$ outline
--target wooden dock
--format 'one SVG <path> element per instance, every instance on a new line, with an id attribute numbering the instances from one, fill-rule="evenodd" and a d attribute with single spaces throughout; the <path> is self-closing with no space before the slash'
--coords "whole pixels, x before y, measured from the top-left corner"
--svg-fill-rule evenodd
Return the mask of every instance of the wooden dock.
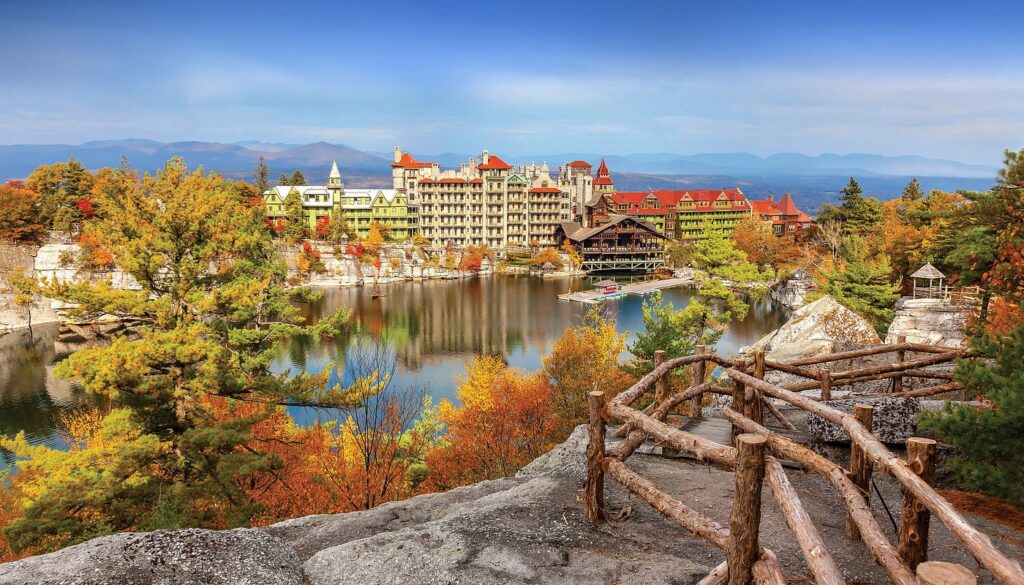
<path id="1" fill-rule="evenodd" d="M 613 300 L 628 295 L 642 296 L 666 289 L 690 285 L 696 282 L 691 278 L 670 278 L 672 279 L 655 280 L 638 283 L 623 285 L 619 293 L 613 294 L 605 294 L 595 290 L 587 290 L 559 295 L 558 299 L 593 304 L 608 300 Z"/>

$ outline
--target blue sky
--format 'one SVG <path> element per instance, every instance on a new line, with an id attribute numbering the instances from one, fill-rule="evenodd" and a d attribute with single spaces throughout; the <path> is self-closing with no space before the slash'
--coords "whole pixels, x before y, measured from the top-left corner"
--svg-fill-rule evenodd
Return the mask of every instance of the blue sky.
<path id="1" fill-rule="evenodd" d="M 382 152 L 397 144 L 420 153 L 491 151 L 526 155 L 568 152 L 755 152 L 916 154 L 997 165 L 1003 148 L 1024 146 L 1024 15 L 1022 2 L 808 2 L 484 1 L 284 2 L 0 1 L 0 144 L 64 142 L 131 137 L 171 140 L 334 142 Z"/>

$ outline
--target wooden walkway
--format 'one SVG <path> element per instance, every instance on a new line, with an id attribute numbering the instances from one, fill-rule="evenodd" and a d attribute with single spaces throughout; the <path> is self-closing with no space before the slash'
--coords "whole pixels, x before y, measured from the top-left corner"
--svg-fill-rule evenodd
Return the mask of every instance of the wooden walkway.
<path id="1" fill-rule="evenodd" d="M 689 285 L 695 282 L 693 278 L 671 278 L 624 285 L 621 289 L 621 294 L 609 295 L 593 290 L 581 291 L 559 295 L 558 299 L 593 304 L 606 300 L 620 298 L 624 295 L 636 295 L 640 296 L 650 294 L 657 291 L 672 288 Z"/>

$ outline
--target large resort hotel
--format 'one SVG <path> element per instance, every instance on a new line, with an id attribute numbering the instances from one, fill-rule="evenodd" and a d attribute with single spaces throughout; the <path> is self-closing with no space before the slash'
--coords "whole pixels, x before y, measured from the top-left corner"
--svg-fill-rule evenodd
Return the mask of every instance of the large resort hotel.
<path id="1" fill-rule="evenodd" d="M 798 209 L 788 193 L 778 202 L 773 197 L 751 202 L 739 188 L 721 189 L 618 191 L 603 158 L 595 174 L 590 163 L 580 160 L 563 164 L 554 176 L 546 163 L 514 166 L 486 150 L 454 169 L 442 169 L 439 163 L 421 161 L 396 146 L 391 164 L 392 184 L 390 188 L 346 189 L 336 162 L 331 168 L 326 186 L 277 186 L 263 193 L 269 220 L 284 219 L 285 200 L 290 196 L 301 197 L 307 225 L 312 229 L 327 218 L 342 217 L 358 238 L 366 237 L 373 221 L 387 226 L 392 239 L 402 241 L 419 234 L 436 247 L 486 246 L 497 251 L 519 248 L 560 245 L 567 239 L 582 251 L 586 264 L 595 267 L 646 268 L 662 256 L 665 239 L 698 240 L 707 224 L 730 232 L 741 219 L 753 216 L 771 223 L 776 236 L 794 238 L 813 226 L 812 218 Z"/>

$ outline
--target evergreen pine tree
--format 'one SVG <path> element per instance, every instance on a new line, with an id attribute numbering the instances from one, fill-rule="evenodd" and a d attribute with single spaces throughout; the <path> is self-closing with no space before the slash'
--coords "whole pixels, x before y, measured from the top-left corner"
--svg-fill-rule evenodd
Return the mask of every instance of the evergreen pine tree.
<path id="1" fill-rule="evenodd" d="M 947 403 L 942 411 L 926 411 L 921 414 L 921 423 L 926 427 L 937 431 L 944 440 L 957 448 L 959 455 L 952 459 L 950 466 L 969 489 L 982 490 L 1006 499 L 1019 506 L 1024 504 L 1024 435 L 1024 326 L 1018 326 L 1011 334 L 994 338 L 984 336 L 975 340 L 972 345 L 982 359 L 959 362 L 955 377 L 964 387 L 969 396 L 982 395 L 993 403 L 994 408 L 977 408 L 971 405 Z"/>
<path id="2" fill-rule="evenodd" d="M 190 171 L 176 158 L 157 173 L 98 194 L 105 213 L 87 225 L 88 235 L 112 254 L 117 266 L 138 281 L 140 290 L 114 290 L 107 281 L 60 282 L 47 287 L 46 294 L 70 302 L 75 318 L 94 319 L 101 315 L 128 317 L 141 324 L 130 337 L 118 337 L 107 345 L 78 351 L 57 365 L 56 375 L 77 381 L 86 393 L 102 396 L 113 409 L 102 421 L 101 440 L 85 449 L 62 451 L 29 444 L 22 433 L 17 439 L 0 441 L 24 459 L 19 465 L 45 474 L 40 489 L 27 504 L 25 515 L 9 524 L 4 533 L 15 548 L 45 550 L 116 531 L 187 527 L 226 527 L 248 525 L 260 511 L 243 489 L 242 483 L 254 474 L 272 472 L 281 460 L 252 448 L 250 429 L 283 404 L 348 408 L 375 394 L 376 383 L 361 379 L 354 388 L 327 387 L 329 368 L 318 374 L 272 372 L 269 367 L 280 343 L 296 335 L 331 336 L 341 330 L 349 312 L 343 310 L 311 327 L 304 327 L 292 301 L 298 292 L 285 289 L 286 270 L 264 228 L 262 210 L 239 199 L 233 184 L 216 175 Z M 212 400 L 264 405 L 251 416 L 222 419 L 214 415 Z"/>
<path id="3" fill-rule="evenodd" d="M 822 269 L 822 274 L 827 282 L 825 289 L 836 301 L 866 318 L 881 334 L 886 330 L 894 315 L 893 305 L 899 297 L 899 286 L 890 282 L 890 278 L 892 270 L 888 256 L 882 253 L 872 258 L 868 253 L 868 245 L 858 236 L 848 236 L 843 243 L 841 255 L 843 262 L 839 267 Z"/>
<path id="4" fill-rule="evenodd" d="M 285 174 L 283 172 L 278 181 L 278 186 L 290 186 L 293 184 L 290 178 Z"/>
<path id="5" fill-rule="evenodd" d="M 285 215 L 284 236 L 290 243 L 295 243 L 307 237 L 308 233 L 308 225 L 305 210 L 304 212 L 302 199 L 297 190 L 293 189 L 288 194 L 285 199 L 284 205 Z"/>
<path id="6" fill-rule="evenodd" d="M 294 186 L 302 186 L 307 184 L 305 176 L 298 170 L 296 170 L 291 177 L 290 184 Z"/>
<path id="7" fill-rule="evenodd" d="M 902 197 L 903 201 L 911 202 L 919 200 L 924 198 L 924 194 L 920 182 L 917 178 L 913 178 L 903 190 Z"/>
<path id="8" fill-rule="evenodd" d="M 258 160 L 254 173 L 254 186 L 261 197 L 270 188 L 269 181 L 269 175 L 270 171 L 265 158 L 261 155 Z"/>
<path id="9" fill-rule="evenodd" d="M 856 179 L 852 176 L 848 185 L 841 190 L 842 194 L 839 218 L 843 224 L 845 233 L 856 235 L 864 235 L 876 232 L 881 228 L 883 216 L 883 206 L 878 199 L 871 197 L 862 197 L 863 191 Z"/>

